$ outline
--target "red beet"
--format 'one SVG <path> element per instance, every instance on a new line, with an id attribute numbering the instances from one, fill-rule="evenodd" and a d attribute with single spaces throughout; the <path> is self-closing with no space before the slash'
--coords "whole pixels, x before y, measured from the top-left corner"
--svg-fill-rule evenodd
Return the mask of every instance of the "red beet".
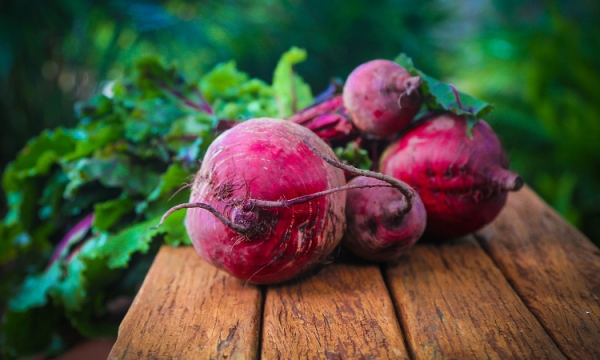
<path id="1" fill-rule="evenodd" d="M 354 137 L 357 132 L 352 123 L 347 112 L 343 106 L 343 100 L 341 96 L 335 96 L 317 104 L 305 109 L 291 116 L 288 120 L 308 128 L 316 134 L 322 139 L 328 142 L 339 140 L 348 140 Z"/>
<path id="2" fill-rule="evenodd" d="M 426 214 L 424 206 L 418 195 L 414 197 L 413 205 L 409 212 L 405 214 L 403 212 L 407 205 L 406 199 L 399 190 L 389 187 L 374 187 L 368 188 L 353 189 L 348 191 L 346 207 L 347 230 L 342 240 L 343 244 L 355 254 L 368 260 L 381 262 L 390 261 L 398 258 L 413 246 L 422 235 L 426 225 Z M 350 181 L 348 185 L 386 184 L 383 181 L 359 175 Z"/>
<path id="3" fill-rule="evenodd" d="M 325 260 L 340 241 L 346 226 L 344 212 L 346 195 L 344 191 L 314 198 L 309 201 L 288 202 L 284 199 L 294 199 L 345 185 L 344 172 L 327 164 L 305 143 L 309 142 L 322 153 L 335 158 L 331 148 L 309 130 L 299 125 L 287 121 L 271 119 L 255 119 L 244 122 L 221 134 L 210 146 L 194 181 L 189 204 L 182 206 L 188 208 L 186 219 L 187 230 L 194 246 L 201 256 L 209 262 L 239 278 L 258 284 L 274 284 L 291 279 Z"/>
<path id="4" fill-rule="evenodd" d="M 422 103 L 418 90 L 421 80 L 419 76 L 413 77 L 402 67 L 394 62 L 387 60 L 373 60 L 358 66 L 349 76 L 343 88 L 343 97 L 344 105 L 356 127 L 366 133 L 378 136 L 388 136 L 401 130 L 407 126 L 418 112 Z"/>
<path id="5" fill-rule="evenodd" d="M 380 167 L 382 173 L 398 178 L 416 189 L 424 204 L 427 212 L 427 227 L 425 233 L 435 237 L 452 237 L 463 236 L 484 226 L 493 220 L 502 209 L 506 201 L 508 191 L 514 191 L 522 188 L 523 180 L 516 174 L 508 171 L 508 159 L 498 138 L 489 125 L 482 120 L 477 121 L 472 130 L 472 139 L 467 134 L 467 122 L 465 118 L 451 114 L 442 114 L 416 124 L 411 128 L 396 142 L 387 148 L 382 156 Z"/>

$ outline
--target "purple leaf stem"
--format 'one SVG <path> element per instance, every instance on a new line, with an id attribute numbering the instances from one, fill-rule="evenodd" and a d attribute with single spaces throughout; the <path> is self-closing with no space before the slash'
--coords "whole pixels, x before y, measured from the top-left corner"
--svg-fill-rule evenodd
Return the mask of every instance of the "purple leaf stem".
<path id="1" fill-rule="evenodd" d="M 48 267 L 49 267 L 62 256 L 64 251 L 71 245 L 82 240 L 91 228 L 93 223 L 94 217 L 94 213 L 91 213 L 78 222 L 75 226 L 73 226 L 61 240 L 56 247 L 49 261 Z"/>

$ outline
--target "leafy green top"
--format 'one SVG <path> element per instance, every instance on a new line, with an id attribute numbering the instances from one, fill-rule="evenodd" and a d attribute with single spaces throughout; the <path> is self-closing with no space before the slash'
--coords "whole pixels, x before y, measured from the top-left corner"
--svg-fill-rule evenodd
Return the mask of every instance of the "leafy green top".
<path id="1" fill-rule="evenodd" d="M 422 83 L 420 90 L 425 99 L 423 106 L 429 110 L 438 111 L 448 111 L 458 115 L 462 115 L 466 117 L 469 125 L 468 130 L 470 135 L 472 127 L 479 119 L 485 117 L 493 109 L 493 105 L 473 97 L 456 89 L 453 85 L 444 83 L 424 73 L 416 68 L 411 58 L 402 52 L 394 61 L 403 67 L 412 75 L 421 77 Z"/>
<path id="2" fill-rule="evenodd" d="M 183 223 L 185 211 L 176 212 L 158 229 L 152 229 L 164 212 L 174 204 L 186 202 L 189 193 L 180 189 L 187 187 L 205 150 L 217 134 L 217 125 L 221 119 L 242 120 L 259 117 L 277 117 L 313 102 L 310 89 L 293 71 L 293 65 L 307 57 L 303 50 L 292 48 L 279 62 L 271 85 L 237 70 L 234 62 L 220 64 L 196 81 L 188 81 L 173 67 L 166 67 L 154 58 L 144 58 L 137 63 L 132 77 L 111 83 L 92 99 L 76 109 L 80 121 L 76 128 L 49 130 L 31 140 L 4 172 L 2 182 L 10 209 L 0 225 L 0 264 L 10 263 L 14 269 L 9 277 L 0 280 L 1 301 L 8 301 L 8 309 L 2 324 L 0 343 L 4 358 L 14 358 L 44 350 L 58 352 L 63 348 L 70 328 L 86 336 L 116 335 L 120 310 L 111 310 L 115 300 L 134 295 L 159 245 L 163 242 L 172 245 L 189 243 Z M 36 336 L 33 343 L 29 334 L 34 332 Z"/>

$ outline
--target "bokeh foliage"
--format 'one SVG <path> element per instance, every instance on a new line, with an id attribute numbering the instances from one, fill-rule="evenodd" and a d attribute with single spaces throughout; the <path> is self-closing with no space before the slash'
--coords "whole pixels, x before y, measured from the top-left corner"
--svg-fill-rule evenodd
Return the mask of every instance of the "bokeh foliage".
<path id="1" fill-rule="evenodd" d="M 522 1 L 505 0 L 492 2 L 493 7 L 487 8 L 488 20 L 475 34 L 465 41 L 465 51 L 453 58 L 451 67 L 455 69 L 452 77 L 458 87 L 495 103 L 496 107 L 489 120 L 501 137 L 511 156 L 511 164 L 541 196 L 573 224 L 578 227 L 598 245 L 600 242 L 600 107 L 600 3 L 591 1 L 574 2 L 560 1 Z"/>
<path id="2" fill-rule="evenodd" d="M 426 72 L 436 74 L 436 62 L 429 59 L 436 49 L 432 37 L 433 24 L 443 19 L 444 11 L 436 9 L 436 2 L 431 0 L 421 2 L 376 0 L 372 1 L 269 1 L 257 0 L 196 2 L 179 0 L 157 1 L 139 0 L 103 1 L 53 0 L 49 1 L 36 0 L 27 2 L 6 2 L 0 16 L 0 112 L 2 116 L 2 166 L 12 159 L 28 138 L 40 133 L 42 129 L 74 124 L 73 102 L 88 99 L 104 80 L 119 78 L 140 55 L 157 54 L 169 62 L 176 62 L 186 75 L 197 77 L 217 63 L 234 59 L 240 69 L 255 77 L 270 81 L 273 69 L 280 55 L 294 45 L 306 49 L 310 58 L 298 68 L 303 76 L 315 89 L 324 88 L 332 77 L 344 77 L 359 63 L 375 57 L 392 58 L 402 51 L 411 55 Z"/>

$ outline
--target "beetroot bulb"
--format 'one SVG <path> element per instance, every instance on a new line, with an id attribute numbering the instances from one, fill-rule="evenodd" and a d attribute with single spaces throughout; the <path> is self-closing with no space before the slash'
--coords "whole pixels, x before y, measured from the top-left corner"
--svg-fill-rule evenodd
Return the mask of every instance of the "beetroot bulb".
<path id="1" fill-rule="evenodd" d="M 406 199 L 398 189 L 387 187 L 374 187 L 370 188 L 358 188 L 347 191 L 346 211 L 347 229 L 341 243 L 358 256 L 371 261 L 383 262 L 395 260 L 407 251 L 412 248 L 422 235 L 425 229 L 427 216 L 424 206 L 418 195 L 415 195 L 412 207 L 408 213 L 402 213 L 406 205 Z M 352 179 L 348 185 L 385 184 L 383 181 L 363 176 L 359 176 Z"/>
<path id="2" fill-rule="evenodd" d="M 308 141 L 324 153 L 334 158 L 331 148 L 309 130 L 299 125 L 283 120 L 261 118 L 246 121 L 221 134 L 208 148 L 200 169 L 194 178 L 186 218 L 186 225 L 189 236 L 196 250 L 205 260 L 239 278 L 258 284 L 270 284 L 282 282 L 295 277 L 325 260 L 339 243 L 344 232 L 346 223 L 344 213 L 346 194 L 342 191 L 314 198 L 306 202 L 290 203 L 284 199 L 294 199 L 345 185 L 344 171 L 328 165 L 302 141 Z M 209 205 L 212 209 L 204 206 L 191 206 L 195 204 Z"/>
<path id="3" fill-rule="evenodd" d="M 427 212 L 427 225 L 425 234 L 435 237 L 456 237 L 465 235 L 481 228 L 492 221 L 499 213 L 505 204 L 508 191 L 516 191 L 522 187 L 523 181 L 518 175 L 508 170 L 508 159 L 497 136 L 488 124 L 482 120 L 478 120 L 472 129 L 472 138 L 467 135 L 467 119 L 447 112 L 416 123 L 383 152 L 380 167 L 381 172 L 397 178 L 413 186 L 420 196 Z"/>
<path id="4" fill-rule="evenodd" d="M 396 133 L 406 127 L 416 115 L 422 105 L 422 100 L 418 91 L 422 79 L 418 76 L 412 76 L 402 67 L 396 63 L 388 60 L 372 60 L 361 65 L 354 69 L 348 77 L 343 89 L 343 99 L 344 105 L 356 127 L 366 133 L 383 137 Z"/>

